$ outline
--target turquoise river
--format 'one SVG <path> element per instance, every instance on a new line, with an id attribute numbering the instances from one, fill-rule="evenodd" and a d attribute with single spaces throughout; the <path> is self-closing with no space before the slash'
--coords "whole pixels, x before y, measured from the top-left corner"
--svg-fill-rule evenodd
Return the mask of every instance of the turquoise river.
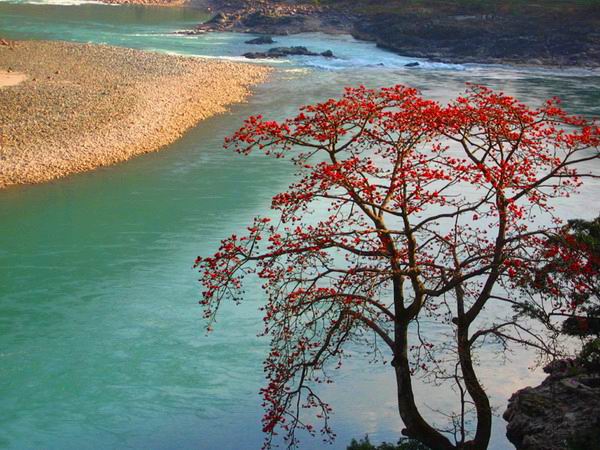
<path id="1" fill-rule="evenodd" d="M 275 63 L 276 72 L 266 84 L 257 87 L 247 103 L 232 107 L 229 113 L 204 121 L 162 152 L 142 156 L 126 163 L 42 185 L 11 188 L 0 192 L 0 448 L 69 450 L 106 449 L 153 449 L 255 450 L 261 446 L 259 389 L 263 381 L 261 362 L 268 342 L 255 336 L 260 327 L 260 294 L 256 286 L 249 286 L 247 301 L 241 306 L 225 308 L 214 333 L 206 337 L 198 303 L 200 291 L 192 265 L 195 256 L 213 251 L 222 237 L 243 229 L 255 214 L 267 213 L 271 195 L 286 187 L 293 177 L 288 165 L 259 156 L 244 158 L 222 149 L 222 141 L 252 112 L 279 118 L 291 114 L 300 105 L 338 95 L 346 84 L 376 86 L 404 83 L 420 88 L 426 96 L 444 101 L 464 89 L 464 82 L 475 82 L 501 89 L 533 104 L 558 94 L 570 112 L 600 117 L 600 74 L 581 70 L 564 71 L 476 65 L 465 66 L 423 62 L 418 69 L 406 69 L 405 63 L 413 61 L 347 37 L 310 34 L 278 39 L 282 45 L 300 44 L 318 50 L 332 49 L 339 59 L 299 58 Z M 0 2 L 0 36 L 17 39 L 54 39 L 101 43 L 196 56 L 237 59 L 247 50 L 246 35 L 212 34 L 195 37 L 173 34 L 208 17 L 206 12 L 173 8 L 119 7 L 75 1 Z M 402 427 L 395 407 L 394 380 L 389 369 L 370 365 L 359 359 L 348 364 L 336 383 L 323 391 L 336 411 L 333 424 L 339 436 L 332 449 L 344 449 L 351 438 L 369 434 L 373 441 L 396 440 Z M 512 392 L 542 379 L 540 371 L 530 371 L 531 355 L 518 353 L 505 366 L 493 351 L 482 359 L 481 374 L 500 414 Z M 580 195 L 557 204 L 562 217 L 591 217 L 598 214 L 598 181 L 588 183 Z M 502 450 L 512 448 L 504 436 L 504 421 L 496 417 L 491 449 Z M 444 404 L 443 391 L 420 386 L 419 393 L 431 409 Z M 324 448 L 319 440 L 304 439 L 302 449 L 313 450 Z"/>

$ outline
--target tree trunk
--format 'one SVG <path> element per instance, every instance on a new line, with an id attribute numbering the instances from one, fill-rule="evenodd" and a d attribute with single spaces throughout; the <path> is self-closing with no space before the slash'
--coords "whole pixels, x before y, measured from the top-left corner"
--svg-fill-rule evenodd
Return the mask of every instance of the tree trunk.
<path id="1" fill-rule="evenodd" d="M 477 415 L 477 426 L 475 436 L 471 441 L 466 442 L 463 448 L 470 450 L 487 450 L 491 435 L 492 417 L 492 413 L 488 396 L 479 382 L 473 367 L 470 344 L 468 338 L 468 326 L 459 323 L 458 330 L 458 351 L 461 369 L 466 389 L 474 403 Z"/>
<path id="2" fill-rule="evenodd" d="M 457 448 L 442 434 L 427 423 L 420 414 L 415 403 L 407 351 L 408 347 L 408 324 L 396 324 L 396 331 L 395 335 L 396 339 L 397 351 L 392 363 L 395 369 L 397 383 L 399 412 L 406 428 L 403 430 L 403 434 L 410 438 L 418 440 L 433 450 L 453 450 Z"/>

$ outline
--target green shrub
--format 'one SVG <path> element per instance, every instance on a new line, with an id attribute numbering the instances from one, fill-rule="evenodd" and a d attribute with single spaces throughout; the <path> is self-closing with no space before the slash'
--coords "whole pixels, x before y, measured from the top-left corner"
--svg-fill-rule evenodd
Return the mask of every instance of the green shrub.
<path id="1" fill-rule="evenodd" d="M 368 435 L 367 435 L 359 441 L 353 439 L 347 449 L 348 450 L 430 450 L 425 446 L 417 441 L 404 438 L 400 439 L 397 444 L 393 444 L 384 442 L 377 446 L 373 445 L 370 441 Z"/>
<path id="2" fill-rule="evenodd" d="M 600 372 L 600 338 L 596 338 L 596 339 L 586 342 L 583 346 L 578 358 L 581 363 L 588 371 L 595 372 Z"/>

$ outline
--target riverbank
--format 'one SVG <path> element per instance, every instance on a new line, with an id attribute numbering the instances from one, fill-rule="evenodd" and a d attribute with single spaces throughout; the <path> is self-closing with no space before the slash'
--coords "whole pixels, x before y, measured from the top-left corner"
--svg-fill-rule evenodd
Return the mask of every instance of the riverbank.
<path id="1" fill-rule="evenodd" d="M 107 46 L 43 41 L 16 41 L 12 46 L 0 45 L 0 70 L 9 74 L 19 74 L 19 83 L 0 88 L 0 188 L 16 184 L 39 183 L 123 161 L 140 154 L 155 151 L 177 139 L 190 127 L 213 115 L 225 112 L 228 105 L 242 101 L 249 95 L 251 86 L 264 80 L 270 69 L 261 66 L 218 61 L 210 61 Z"/>
<path id="2" fill-rule="evenodd" d="M 217 31 L 226 31 L 276 35 L 283 35 L 307 32 L 348 33 L 361 40 L 374 41 L 379 46 L 402 55 L 452 63 L 500 63 L 563 67 L 600 67 L 600 5 L 590 2 L 570 2 L 566 0 L 541 0 L 537 2 L 516 1 L 504 4 L 490 0 L 482 0 L 477 2 L 420 0 L 375 0 L 360 2 L 345 0 L 312 2 L 304 0 L 206 0 L 215 14 L 214 18 L 198 27 L 189 34 Z"/>
<path id="3" fill-rule="evenodd" d="M 187 6 L 185 7 L 195 6 L 188 0 L 100 0 L 104 3 L 114 5 L 133 5 L 154 6 L 158 6 L 176 7 Z"/>
<path id="4" fill-rule="evenodd" d="M 507 437 L 518 450 L 554 450 L 567 448 L 572 449 L 597 449 L 600 435 L 600 374 L 585 368 L 572 360 L 556 360 L 543 369 L 549 376 L 537 387 L 526 387 L 514 393 L 511 397 L 503 417 L 507 422 Z"/>

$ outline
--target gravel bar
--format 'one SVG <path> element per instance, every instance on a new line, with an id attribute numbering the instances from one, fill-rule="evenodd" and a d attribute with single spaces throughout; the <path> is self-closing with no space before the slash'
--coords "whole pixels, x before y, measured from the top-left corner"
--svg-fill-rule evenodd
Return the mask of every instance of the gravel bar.
<path id="1" fill-rule="evenodd" d="M 140 154 L 158 150 L 177 139 L 188 129 L 204 119 L 226 111 L 228 105 L 244 101 L 250 93 L 250 87 L 265 80 L 270 70 L 263 66 L 169 55 L 101 45 L 40 41 L 17 41 L 7 45 L 0 45 L 0 71 L 25 74 L 26 78 L 18 84 L 0 87 L 0 188 L 16 184 L 39 183 L 123 161 Z"/>

